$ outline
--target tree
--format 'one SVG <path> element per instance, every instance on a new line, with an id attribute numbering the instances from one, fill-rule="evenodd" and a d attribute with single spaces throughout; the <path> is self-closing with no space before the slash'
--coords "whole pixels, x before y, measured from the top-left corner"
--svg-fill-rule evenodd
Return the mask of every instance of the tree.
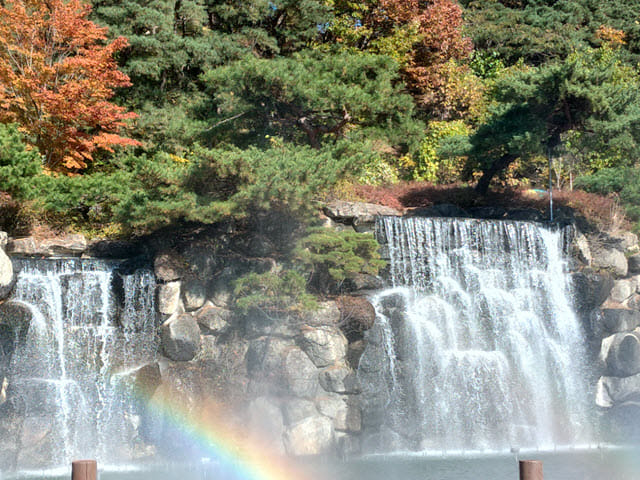
<path id="1" fill-rule="evenodd" d="M 619 49 L 612 44 L 596 49 L 584 49 L 571 55 L 563 62 L 554 62 L 535 68 L 515 69 L 496 82 L 494 93 L 496 104 L 491 116 L 471 137 L 470 161 L 473 169 L 480 169 L 483 174 L 476 187 L 480 194 L 486 193 L 492 178 L 517 158 L 526 160 L 538 155 L 547 155 L 561 145 L 565 134 L 578 131 L 584 149 L 624 161 L 637 158 L 640 153 L 640 84 L 637 70 L 621 62 Z"/>
<path id="2" fill-rule="evenodd" d="M 45 167 L 53 171 L 78 172 L 87 168 L 97 150 L 111 151 L 114 145 L 138 145 L 136 141 L 119 135 L 127 120 L 134 118 L 134 114 L 108 101 L 114 94 L 114 89 L 129 86 L 129 78 L 117 69 L 113 56 L 128 44 L 125 38 L 119 38 L 105 45 L 106 29 L 98 27 L 87 19 L 91 9 L 77 0 L 51 0 L 46 2 L 35 0 L 7 0 L 0 5 L 0 122 L 16 122 L 33 145 L 37 146 L 44 158 Z"/>

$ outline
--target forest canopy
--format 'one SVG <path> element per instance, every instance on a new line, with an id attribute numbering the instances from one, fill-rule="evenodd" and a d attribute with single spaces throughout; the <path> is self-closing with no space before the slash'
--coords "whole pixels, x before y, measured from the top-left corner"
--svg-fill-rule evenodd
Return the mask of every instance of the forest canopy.
<path id="1" fill-rule="evenodd" d="M 186 222 L 211 223 L 273 209 L 304 219 L 314 200 L 351 185 L 415 180 L 443 184 L 466 182 L 481 194 L 506 187 L 540 188 L 546 184 L 550 169 L 557 188 L 579 187 L 605 194 L 636 191 L 632 185 L 620 186 L 608 180 L 623 171 L 634 182 L 639 177 L 640 97 L 638 62 L 640 58 L 640 1 L 538 0 L 529 2 L 470 0 L 246 0 L 47 0 L 5 0 L 0 7 L 0 207 L 19 204 L 22 212 L 75 226 L 138 233 Z"/>

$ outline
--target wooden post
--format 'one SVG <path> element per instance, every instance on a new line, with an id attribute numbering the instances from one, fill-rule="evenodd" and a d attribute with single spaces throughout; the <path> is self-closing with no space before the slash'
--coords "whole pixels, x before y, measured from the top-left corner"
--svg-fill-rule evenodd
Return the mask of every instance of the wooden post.
<path id="1" fill-rule="evenodd" d="M 71 480 L 97 480 L 97 462 L 94 460 L 77 460 L 72 462 L 72 473 Z"/>
<path id="2" fill-rule="evenodd" d="M 519 463 L 519 468 L 520 480 L 543 480 L 543 470 L 542 461 L 530 460 L 520 460 Z"/>

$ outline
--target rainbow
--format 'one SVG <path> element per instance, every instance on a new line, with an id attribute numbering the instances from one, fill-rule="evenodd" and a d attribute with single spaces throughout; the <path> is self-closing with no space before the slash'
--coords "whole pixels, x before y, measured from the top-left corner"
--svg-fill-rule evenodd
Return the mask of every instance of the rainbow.
<path id="1" fill-rule="evenodd" d="M 197 411 L 191 411 L 171 395 L 154 395 L 144 399 L 151 413 L 158 415 L 182 434 L 198 444 L 202 451 L 209 453 L 211 461 L 218 463 L 228 477 L 237 480 L 313 480 L 308 473 L 293 464 L 291 460 L 285 458 L 281 452 L 277 452 L 269 443 L 247 430 L 231 423 L 228 411 L 210 400 L 198 402 Z"/>

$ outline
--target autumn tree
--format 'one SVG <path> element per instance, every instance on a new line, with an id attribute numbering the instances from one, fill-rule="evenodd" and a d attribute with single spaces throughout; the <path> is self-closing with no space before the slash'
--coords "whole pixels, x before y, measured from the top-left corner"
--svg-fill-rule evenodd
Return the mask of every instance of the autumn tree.
<path id="1" fill-rule="evenodd" d="M 139 142 L 119 135 L 127 120 L 136 116 L 121 107 L 109 102 L 116 88 L 129 86 L 129 78 L 117 68 L 113 55 L 127 45 L 126 38 L 118 38 L 110 43 L 105 43 L 107 31 L 87 19 L 91 9 L 79 0 L 7 0 L 0 5 L 0 122 L 17 123 L 29 141 L 40 149 L 46 169 L 71 173 L 86 169 L 97 150 L 111 150 L 114 145 L 135 145 Z"/>

